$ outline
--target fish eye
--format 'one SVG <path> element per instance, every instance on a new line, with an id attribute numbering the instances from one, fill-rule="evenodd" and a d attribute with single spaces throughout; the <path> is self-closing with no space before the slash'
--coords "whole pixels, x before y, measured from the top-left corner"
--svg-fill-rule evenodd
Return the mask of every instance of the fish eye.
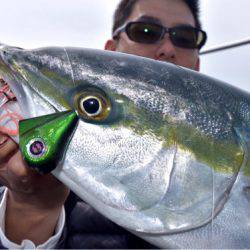
<path id="1" fill-rule="evenodd" d="M 85 112 L 88 116 L 96 116 L 100 114 L 101 113 L 103 108 L 102 105 L 101 100 L 94 96 L 88 96 L 80 100 L 80 106 L 81 110 Z"/>
<path id="2" fill-rule="evenodd" d="M 75 97 L 75 106 L 80 116 L 88 120 L 96 121 L 100 121 L 104 120 L 109 116 L 111 109 L 111 105 L 109 100 L 104 94 L 98 93 L 91 93 L 86 92 L 78 94 Z"/>

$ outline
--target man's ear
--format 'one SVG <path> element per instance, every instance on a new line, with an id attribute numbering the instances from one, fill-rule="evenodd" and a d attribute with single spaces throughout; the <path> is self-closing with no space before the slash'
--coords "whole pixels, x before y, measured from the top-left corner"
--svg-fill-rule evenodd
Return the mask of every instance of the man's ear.
<path id="1" fill-rule="evenodd" d="M 199 72 L 200 70 L 200 58 L 198 58 L 196 62 L 195 69 L 195 70 Z"/>
<path id="2" fill-rule="evenodd" d="M 105 45 L 104 49 L 105 47 L 105 50 L 116 51 L 117 44 L 115 40 L 111 39 L 110 39 L 106 41 Z"/>

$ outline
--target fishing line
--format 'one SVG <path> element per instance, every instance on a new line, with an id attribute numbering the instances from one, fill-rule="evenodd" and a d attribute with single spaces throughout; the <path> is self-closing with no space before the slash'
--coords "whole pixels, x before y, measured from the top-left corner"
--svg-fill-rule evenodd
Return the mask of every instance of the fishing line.
<path id="1" fill-rule="evenodd" d="M 66 54 L 68 61 L 70 65 L 71 71 L 71 76 L 74 86 L 76 86 L 74 78 L 74 74 L 72 64 L 71 62 L 67 51 L 66 48 L 63 48 Z"/>
<path id="2" fill-rule="evenodd" d="M 217 46 L 213 48 L 208 49 L 199 53 L 200 55 L 204 55 L 209 54 L 216 52 L 227 50 L 238 47 L 244 46 L 250 44 L 250 38 L 249 38 L 239 41 L 231 43 L 218 46 Z"/>

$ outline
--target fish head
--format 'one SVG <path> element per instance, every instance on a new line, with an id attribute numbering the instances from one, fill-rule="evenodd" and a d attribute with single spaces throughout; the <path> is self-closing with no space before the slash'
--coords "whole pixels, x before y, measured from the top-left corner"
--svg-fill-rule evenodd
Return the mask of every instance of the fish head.
<path id="1" fill-rule="evenodd" d="M 22 147 L 33 146 L 45 148 L 42 141 L 34 141 L 34 133 L 48 137 L 49 133 L 54 141 L 62 140 L 55 147 L 52 155 L 56 154 L 60 158 L 57 165 L 51 168 L 53 174 L 70 188 L 79 196 L 100 212 L 118 224 L 135 233 L 145 235 L 173 234 L 199 228 L 211 222 L 222 209 L 227 201 L 242 166 L 247 165 L 246 151 L 234 128 L 243 122 L 244 116 L 237 110 L 238 106 L 230 87 L 195 72 L 170 64 L 120 53 L 76 48 L 47 48 L 35 50 L 26 50 L 6 47 L 1 50 L 0 68 L 1 73 L 17 97 L 23 116 L 31 122 L 24 123 L 23 136 L 33 136 L 31 140 Z M 57 137 L 53 136 L 66 124 L 66 133 Z M 60 147 L 62 142 L 66 142 L 65 147 Z"/>

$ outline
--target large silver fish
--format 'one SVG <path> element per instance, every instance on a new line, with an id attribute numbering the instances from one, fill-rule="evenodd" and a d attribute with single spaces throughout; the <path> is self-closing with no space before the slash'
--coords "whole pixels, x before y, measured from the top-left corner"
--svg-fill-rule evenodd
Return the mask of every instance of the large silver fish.
<path id="1" fill-rule="evenodd" d="M 44 154 L 47 142 L 52 145 L 51 162 L 58 165 L 53 171 L 54 175 L 68 186 L 78 195 L 101 213 L 118 224 L 155 245 L 164 248 L 250 248 L 250 166 L 249 157 L 250 135 L 250 95 L 231 86 L 193 71 L 170 64 L 120 53 L 76 48 L 48 48 L 33 50 L 26 50 L 3 46 L 0 52 L 0 71 L 2 76 L 10 85 L 17 98 L 25 118 L 36 118 L 27 121 L 21 130 L 25 138 L 33 138 L 29 142 L 25 141 L 26 158 L 33 158 L 33 166 L 41 169 L 44 164 L 36 165 L 36 160 Z M 59 133 L 65 124 L 64 132 Z"/>

